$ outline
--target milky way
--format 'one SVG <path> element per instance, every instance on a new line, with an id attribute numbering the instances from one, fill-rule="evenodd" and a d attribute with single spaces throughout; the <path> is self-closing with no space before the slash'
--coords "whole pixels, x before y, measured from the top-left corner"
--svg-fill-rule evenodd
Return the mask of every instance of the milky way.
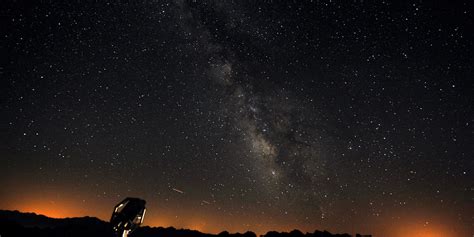
<path id="1" fill-rule="evenodd" d="M 179 1 L 32 3 L 8 3 L 0 10 L 3 26 L 1 30 L 0 151 L 0 208 L 35 212 L 57 217 L 88 215 L 108 220 L 113 205 L 130 195 L 147 199 L 147 225 L 198 229 L 207 232 L 252 230 L 260 234 L 270 230 L 287 231 L 297 228 L 306 231 L 325 229 L 335 232 L 359 232 L 391 237 L 412 236 L 416 233 L 439 232 L 449 237 L 472 234 L 472 148 L 473 126 L 472 41 L 472 14 L 467 4 L 381 3 L 319 1 L 289 2 Z"/>

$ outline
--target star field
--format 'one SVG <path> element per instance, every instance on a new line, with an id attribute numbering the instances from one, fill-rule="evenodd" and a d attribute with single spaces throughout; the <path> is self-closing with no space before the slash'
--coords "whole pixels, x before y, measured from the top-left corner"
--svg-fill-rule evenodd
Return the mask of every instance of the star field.
<path id="1" fill-rule="evenodd" d="M 35 212 L 57 217 L 88 215 L 108 219 L 114 204 L 130 195 L 147 199 L 147 225 L 198 229 L 205 232 L 236 231 L 303 230 L 327 229 L 334 232 L 371 233 L 375 236 L 414 236 L 418 230 L 436 231 L 446 236 L 467 236 L 473 233 L 473 92 L 473 16 L 469 4 L 385 3 L 315 1 L 289 2 L 178 1 L 36 3 L 10 2 L 1 8 L 0 127 L 0 208 Z"/>

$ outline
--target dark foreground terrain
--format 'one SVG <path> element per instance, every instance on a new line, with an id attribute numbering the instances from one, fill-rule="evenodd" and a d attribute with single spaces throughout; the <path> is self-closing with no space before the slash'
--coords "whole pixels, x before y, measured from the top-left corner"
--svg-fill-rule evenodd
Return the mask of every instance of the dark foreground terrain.
<path id="1" fill-rule="evenodd" d="M 103 237 L 114 236 L 109 223 L 98 219 L 94 217 L 87 217 L 73 218 L 57 219 L 31 213 L 23 213 L 16 211 L 8 211 L 0 210 L 0 237 L 7 237 L 29 236 L 40 237 L 62 237 L 66 236 L 71 237 L 96 237 Z M 145 226 L 138 229 L 129 236 L 132 237 L 210 237 L 256 237 L 256 234 L 252 232 L 240 233 L 229 233 L 225 231 L 217 235 L 202 233 L 198 231 L 183 229 L 176 229 L 172 227 L 165 228 L 161 227 L 149 227 Z M 297 230 L 288 233 L 284 232 L 277 232 L 271 231 L 260 237 L 352 237 L 348 234 L 332 234 L 326 231 L 317 231 L 305 234 Z"/>

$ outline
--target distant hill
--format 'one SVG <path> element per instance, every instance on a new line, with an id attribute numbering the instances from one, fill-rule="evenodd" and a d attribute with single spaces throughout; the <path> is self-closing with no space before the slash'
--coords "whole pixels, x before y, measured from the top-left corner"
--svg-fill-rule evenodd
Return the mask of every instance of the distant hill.
<path id="1" fill-rule="evenodd" d="M 86 236 L 114 236 L 108 223 L 93 217 L 67 218 L 62 219 L 50 218 L 45 216 L 32 213 L 23 213 L 16 211 L 6 211 L 0 210 L 0 233 L 1 237 L 16 237 L 20 236 L 43 237 L 62 237 L 69 236 L 73 237 Z"/>
<path id="2" fill-rule="evenodd" d="M 112 237 L 113 233 L 108 222 L 103 221 L 93 217 L 88 217 L 68 218 L 60 219 L 47 217 L 43 215 L 38 215 L 34 213 L 23 213 L 15 211 L 0 210 L 0 237 L 17 237 L 21 236 L 44 237 L 62 237 L 66 236 L 71 237 Z M 225 231 L 217 235 L 202 233 L 198 231 L 183 229 L 176 229 L 172 227 L 165 228 L 161 227 L 150 227 L 147 226 L 139 228 L 129 236 L 132 237 L 256 237 L 256 234 L 252 232 L 240 233 L 229 233 Z M 288 233 L 271 231 L 260 237 L 352 237 L 348 234 L 332 234 L 326 231 L 317 231 L 305 234 L 297 230 Z"/>

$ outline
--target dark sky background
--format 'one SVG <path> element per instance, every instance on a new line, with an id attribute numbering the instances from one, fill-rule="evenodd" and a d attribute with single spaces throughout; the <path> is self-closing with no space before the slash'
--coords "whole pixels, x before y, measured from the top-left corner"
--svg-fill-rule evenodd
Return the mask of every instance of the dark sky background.
<path id="1" fill-rule="evenodd" d="M 174 226 L 210 232 L 251 230 L 261 234 L 269 230 L 289 231 L 296 228 L 306 231 L 359 232 L 390 237 L 410 236 L 431 237 L 471 236 L 474 232 L 474 176 L 472 171 L 474 154 L 473 11 L 469 3 L 435 4 L 417 1 L 409 3 L 370 3 L 359 1 L 176 1 L 71 1 L 67 3 L 39 1 L 32 5 L 21 2 L 1 3 L 0 117 L 0 208 L 34 212 L 56 217 L 89 215 L 108 220 L 115 204 L 128 196 L 146 198 L 148 208 L 145 224 L 153 226 Z"/>

